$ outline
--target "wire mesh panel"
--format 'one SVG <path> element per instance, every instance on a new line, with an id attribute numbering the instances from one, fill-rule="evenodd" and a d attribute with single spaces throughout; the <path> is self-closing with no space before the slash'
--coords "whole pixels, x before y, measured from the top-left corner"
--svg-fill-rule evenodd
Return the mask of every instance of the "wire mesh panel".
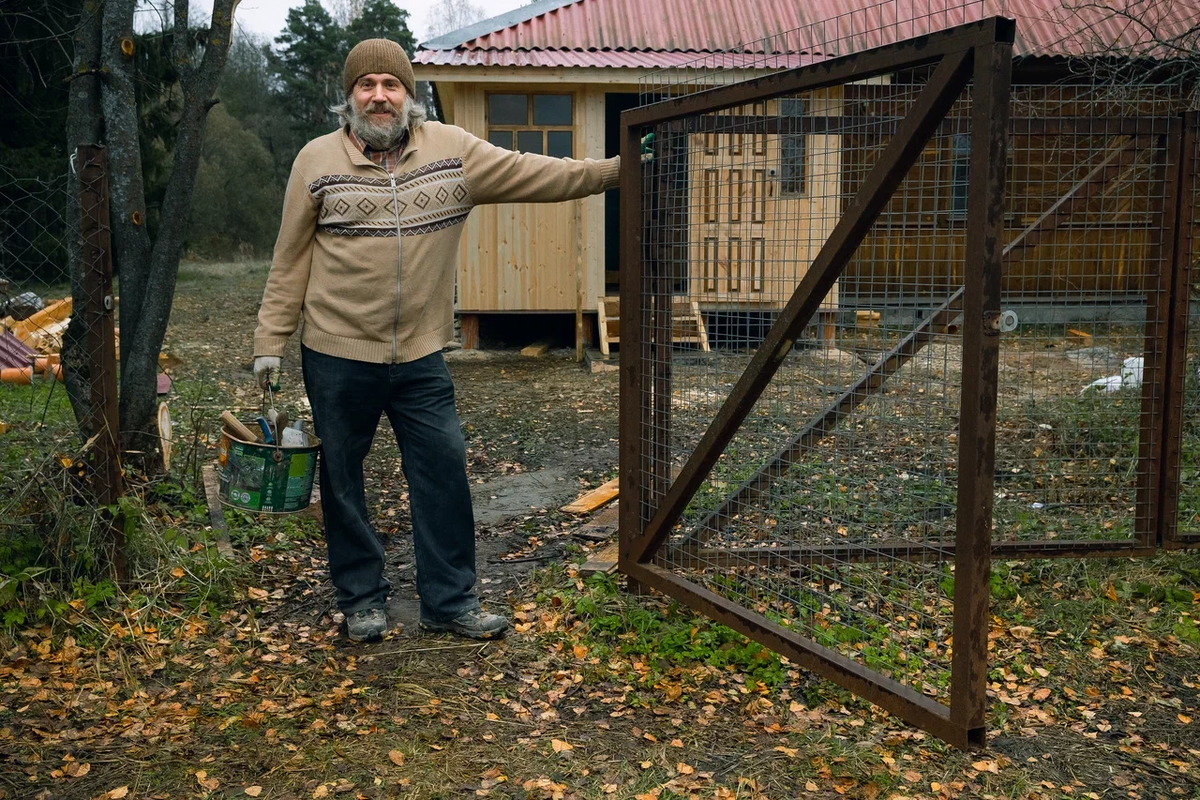
<path id="1" fill-rule="evenodd" d="M 112 279 L 107 163 L 103 147 L 81 147 L 61 176 L 47 181 L 0 167 L 0 450 L 5 454 L 0 476 L 0 533 L 40 534 L 52 547 L 60 541 L 67 552 L 73 537 L 94 528 L 106 538 L 119 535 L 104 510 L 116 501 L 121 486 L 116 395 L 115 302 Z M 113 547 L 112 562 L 119 573 L 124 569 L 119 541 L 105 541 Z M 62 512 L 64 508 L 89 511 L 89 519 Z"/>
<path id="2" fill-rule="evenodd" d="M 622 495 L 631 500 L 622 521 L 622 570 L 682 599 L 959 745 L 982 735 L 991 464 L 990 445 L 999 290 L 999 233 L 1010 50 L 998 21 L 946 31 L 946 38 L 881 47 L 878 63 L 831 60 L 818 70 L 793 70 L 794 88 L 777 79 L 730 86 L 678 103 L 640 109 L 648 125 L 626 118 L 626 136 L 646 136 L 633 193 L 624 181 L 623 212 L 642 236 L 627 236 L 622 284 L 622 347 L 634 357 L 622 388 Z M 924 261 L 912 274 L 894 268 L 884 302 L 864 314 L 843 301 L 840 280 L 849 261 L 907 264 L 916 256 Z M 918 254 L 907 254 L 908 241 L 928 215 L 953 213 L 961 191 L 974 199 L 963 206 L 973 227 L 932 231 Z M 691 308 L 704 313 L 707 348 L 680 344 Z"/>
<path id="3" fill-rule="evenodd" d="M 1171 146 L 1178 134 L 1173 93 L 1156 86 L 1119 87 L 1024 86 L 1015 88 L 1009 169 L 1003 297 L 1008 322 L 1002 339 L 997 442 L 996 538 L 1012 544 L 1009 552 L 1103 553 L 1108 548 L 1154 547 L 1154 498 L 1160 466 L 1161 423 L 1169 306 L 1171 207 L 1176 195 L 1167 178 L 1179 167 Z"/>

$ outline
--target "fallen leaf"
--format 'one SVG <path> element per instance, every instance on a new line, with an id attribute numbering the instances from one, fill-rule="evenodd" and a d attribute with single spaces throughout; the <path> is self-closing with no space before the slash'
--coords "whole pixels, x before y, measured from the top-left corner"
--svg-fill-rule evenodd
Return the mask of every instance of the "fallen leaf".
<path id="1" fill-rule="evenodd" d="M 811 781 L 807 781 L 805 785 L 806 791 L 813 792 L 818 791 L 818 785 Z"/>
<path id="2" fill-rule="evenodd" d="M 311 797 L 315 800 L 329 796 L 329 789 L 327 785 L 322 784 L 315 789 Z"/>
<path id="3" fill-rule="evenodd" d="M 1048 698 L 1051 694 L 1051 690 L 1047 688 L 1041 688 L 1034 692 L 1033 697 L 1034 701 L 1042 701 Z"/>
<path id="4" fill-rule="evenodd" d="M 684 745 L 681 739 L 677 738 L 672 740 L 669 744 L 669 746 L 677 748 L 683 748 Z"/>
<path id="5" fill-rule="evenodd" d="M 1179 714 L 1178 717 L 1179 721 L 1184 724 L 1189 724 L 1192 722 L 1192 718 L 1183 714 Z"/>
<path id="6" fill-rule="evenodd" d="M 244 792 L 245 794 L 251 797 L 257 797 L 263 792 L 263 787 L 259 785 L 255 785 L 244 788 Z"/>
<path id="7" fill-rule="evenodd" d="M 127 796 L 129 792 L 129 786 L 122 786 L 108 791 L 106 795 L 107 800 L 121 800 Z"/>
<path id="8" fill-rule="evenodd" d="M 177 578 L 181 578 L 185 576 L 185 572 L 181 567 L 177 567 L 171 570 L 171 575 Z"/>
<path id="9" fill-rule="evenodd" d="M 265 590 L 260 588 L 251 587 L 246 590 L 250 598 L 256 600 L 264 600 L 268 598 L 268 592 Z"/>
<path id="10" fill-rule="evenodd" d="M 785 746 L 776 746 L 773 750 L 780 752 L 784 754 L 790 758 L 795 758 L 798 753 L 798 749 L 783 747 Z"/>
<path id="11" fill-rule="evenodd" d="M 972 762 L 972 767 L 978 771 L 984 772 L 999 773 L 999 766 L 996 761 L 986 760 L 981 761 Z"/>
<path id="12" fill-rule="evenodd" d="M 63 767 L 63 772 L 68 776 L 74 778 L 80 778 L 87 774 L 90 770 L 90 762 L 85 762 L 81 763 L 77 762 L 70 762 Z"/>
<path id="13" fill-rule="evenodd" d="M 198 784 L 203 788 L 209 791 L 214 791 L 219 787 L 220 783 L 218 779 L 214 778 L 208 778 L 206 770 L 197 770 L 194 774 Z"/>
<path id="14" fill-rule="evenodd" d="M 1118 602 L 1118 596 L 1115 589 L 1114 585 L 1110 583 L 1107 588 L 1105 595 L 1110 601 L 1114 602 Z"/>
<path id="15" fill-rule="evenodd" d="M 400 750 L 392 750 L 388 752 L 388 757 L 391 762 L 397 766 L 403 766 L 405 761 L 405 756 Z"/>
<path id="16" fill-rule="evenodd" d="M 559 753 L 575 749 L 572 745 L 565 741 L 553 738 L 551 743 L 554 752 Z"/>
<path id="17" fill-rule="evenodd" d="M 677 771 L 682 774 L 687 775 L 694 773 L 695 769 L 691 766 L 683 762 L 679 762 L 676 766 Z"/>
<path id="18" fill-rule="evenodd" d="M 578 644 L 573 646 L 573 652 L 576 658 L 582 659 L 586 656 L 588 652 L 588 647 Z"/>

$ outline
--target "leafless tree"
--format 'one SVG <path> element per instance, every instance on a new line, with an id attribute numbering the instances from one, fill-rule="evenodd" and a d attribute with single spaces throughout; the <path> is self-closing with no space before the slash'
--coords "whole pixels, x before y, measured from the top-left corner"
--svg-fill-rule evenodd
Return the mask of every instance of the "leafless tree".
<path id="1" fill-rule="evenodd" d="M 346 27 L 361 15 L 365 4 L 365 0 L 327 0 L 326 4 L 331 14 L 340 26 Z"/>
<path id="2" fill-rule="evenodd" d="M 486 13 L 481 7 L 474 5 L 468 0 L 441 0 L 429 11 L 429 20 L 426 38 L 430 39 L 435 38 L 467 26 L 486 18 Z"/>
<path id="3" fill-rule="evenodd" d="M 214 0 L 208 25 L 198 32 L 190 25 L 189 0 L 173 0 L 173 59 L 179 78 L 181 102 L 171 172 L 161 204 L 160 222 L 154 238 L 149 235 L 135 95 L 135 13 L 139 0 L 82 0 L 82 14 L 75 36 L 74 66 L 70 89 L 67 124 L 68 146 L 72 153 L 81 144 L 103 143 L 108 151 L 112 241 L 120 282 L 120 423 L 125 451 L 147 456 L 156 450 L 157 435 L 152 432 L 157 396 L 157 359 L 168 323 L 200 159 L 206 120 L 229 50 L 236 0 Z M 66 362 L 77 359 L 84 333 L 75 321 L 86 317 L 77 304 L 62 355 Z M 73 242 L 72 295 L 84 298 L 77 244 Z M 78 418 L 88 399 L 79 395 L 80 385 L 67 386 Z M 69 211 L 72 230 L 79 231 L 80 211 L 77 202 Z"/>

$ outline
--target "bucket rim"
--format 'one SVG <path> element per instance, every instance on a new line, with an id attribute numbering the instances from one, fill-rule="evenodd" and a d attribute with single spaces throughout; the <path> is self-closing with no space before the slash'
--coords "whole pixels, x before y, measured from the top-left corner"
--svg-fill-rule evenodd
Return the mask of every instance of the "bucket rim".
<path id="1" fill-rule="evenodd" d="M 300 453 L 319 450 L 322 440 L 313 433 L 307 433 L 311 443 L 303 446 L 290 445 L 292 446 L 269 444 L 257 441 L 248 441 L 237 436 L 223 425 L 221 431 L 223 436 L 234 442 L 271 451 L 278 450 L 294 453 Z"/>

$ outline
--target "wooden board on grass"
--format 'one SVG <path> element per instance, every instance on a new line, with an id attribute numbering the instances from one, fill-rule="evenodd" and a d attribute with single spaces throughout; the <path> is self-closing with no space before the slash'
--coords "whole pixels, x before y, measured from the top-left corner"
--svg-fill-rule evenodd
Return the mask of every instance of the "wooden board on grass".
<path id="1" fill-rule="evenodd" d="M 617 479 L 613 479 L 581 496 L 571 503 L 564 506 L 560 510 L 570 513 L 583 514 L 589 513 L 607 504 L 618 497 L 619 483 Z"/>
<path id="2" fill-rule="evenodd" d="M 606 508 L 586 523 L 573 531 L 572 536 L 590 541 L 606 541 L 612 538 L 618 532 L 619 518 L 619 500 Z"/>
<path id="3" fill-rule="evenodd" d="M 593 554 L 578 570 L 578 575 L 585 578 L 593 574 L 601 573 L 606 574 L 611 574 L 616 571 L 619 552 L 619 546 L 617 542 L 612 542 L 597 553 Z"/>
<path id="4" fill-rule="evenodd" d="M 232 559 L 234 555 L 232 547 L 225 524 L 222 506 L 219 499 L 218 480 L 215 470 L 212 466 L 205 466 L 202 470 L 204 487 L 211 524 L 216 541 L 217 550 L 225 558 Z"/>

